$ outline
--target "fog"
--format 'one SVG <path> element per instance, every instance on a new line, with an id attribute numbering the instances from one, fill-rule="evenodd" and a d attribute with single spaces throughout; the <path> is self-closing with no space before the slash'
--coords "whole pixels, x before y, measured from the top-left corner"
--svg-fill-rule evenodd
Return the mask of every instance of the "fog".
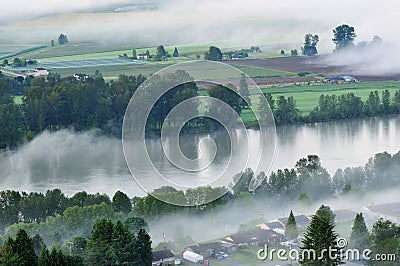
<path id="1" fill-rule="evenodd" d="M 319 34 L 321 39 L 320 51 L 333 51 L 332 29 L 342 23 L 355 25 L 359 39 L 366 40 L 377 34 L 391 42 L 398 41 L 399 37 L 396 31 L 397 8 L 400 4 L 395 1 L 366 2 L 361 0 L 348 1 L 340 0 L 336 1 L 328 0 L 321 4 L 311 0 L 302 1 L 301 5 L 295 0 L 278 1 L 236 0 L 224 0 L 220 1 L 204 0 L 200 1 L 190 0 L 169 0 L 159 1 L 159 10 L 139 12 L 115 12 L 101 13 L 102 8 L 108 7 L 112 10 L 121 5 L 146 1 L 111 0 L 107 1 L 82 0 L 78 1 L 45 0 L 38 2 L 23 0 L 16 0 L 3 5 L 0 14 L 1 32 L 0 39 L 15 40 L 23 40 L 29 42 L 47 42 L 62 32 L 66 33 L 72 42 L 87 41 L 103 41 L 126 42 L 135 44 L 186 43 L 224 41 L 231 45 L 280 44 L 286 43 L 287 48 L 300 48 L 305 34 L 309 32 Z"/>
<path id="2" fill-rule="evenodd" d="M 298 200 L 290 201 L 286 200 L 284 201 L 270 200 L 266 198 L 262 199 L 249 200 L 222 207 L 222 209 L 207 215 L 179 215 L 163 216 L 162 219 L 150 221 L 149 223 L 152 240 L 155 245 L 163 241 L 163 233 L 166 241 L 181 241 L 183 237 L 190 237 L 193 241 L 198 243 L 215 239 L 221 239 L 238 231 L 240 225 L 248 223 L 256 218 L 261 224 L 261 221 L 266 222 L 279 218 L 287 217 L 292 209 L 295 215 L 303 214 L 308 216 L 314 214 L 322 204 L 327 205 L 334 211 L 338 210 L 349 209 L 358 212 L 362 212 L 362 208 L 367 206 L 394 202 L 398 195 L 398 190 L 388 190 L 369 194 L 364 196 L 356 195 L 350 195 L 338 198 L 329 198 L 317 201 L 307 206 L 300 204 Z M 366 217 L 368 226 L 372 226 L 375 220 L 370 220 Z"/>
<path id="3" fill-rule="evenodd" d="M 95 131 L 77 133 L 67 130 L 62 130 L 52 133 L 45 131 L 28 143 L 21 146 L 15 151 L 4 152 L 0 154 L 0 190 L 14 189 L 20 191 L 37 191 L 42 192 L 54 188 L 59 188 L 66 194 L 70 196 L 79 191 L 85 190 L 90 193 L 106 193 L 111 197 L 118 190 L 122 190 L 129 195 L 145 195 L 138 187 L 129 173 L 122 152 L 121 141 L 101 136 Z"/>
<path id="4" fill-rule="evenodd" d="M 345 66 L 342 71 L 352 75 L 373 76 L 389 76 L 400 73 L 400 64 L 399 60 L 392 60 L 400 57 L 400 50 L 397 43 L 384 43 L 380 45 L 374 45 L 370 43 L 361 42 L 357 44 L 367 44 L 367 46 L 363 48 L 348 49 L 332 55 L 324 59 L 323 62 L 328 65 L 337 66 Z"/>

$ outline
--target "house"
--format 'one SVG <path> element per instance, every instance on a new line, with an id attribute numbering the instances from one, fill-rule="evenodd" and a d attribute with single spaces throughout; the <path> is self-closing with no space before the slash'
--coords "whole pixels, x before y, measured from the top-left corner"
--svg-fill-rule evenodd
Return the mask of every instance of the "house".
<path id="1" fill-rule="evenodd" d="M 310 217 L 309 217 L 305 215 L 296 215 L 298 216 L 294 216 L 296 223 L 298 229 L 301 230 L 306 230 L 311 220 Z M 284 217 L 286 218 L 282 218 L 276 219 L 284 225 L 285 228 L 288 218 L 289 217 Z"/>
<path id="2" fill-rule="evenodd" d="M 35 68 L 33 71 L 33 76 L 37 77 L 38 76 L 47 76 L 49 75 L 49 71 L 47 70 L 48 69 L 42 68 L 38 67 L 40 68 Z"/>
<path id="3" fill-rule="evenodd" d="M 335 222 L 350 222 L 354 220 L 357 214 L 357 212 L 347 209 L 344 209 L 340 210 L 332 211 L 335 216 Z"/>
<path id="4" fill-rule="evenodd" d="M 238 246 L 236 244 L 228 243 L 221 243 L 221 247 L 222 251 L 228 254 L 234 253 L 238 252 Z"/>
<path id="5" fill-rule="evenodd" d="M 168 249 L 163 249 L 165 250 L 154 251 L 152 252 L 153 258 L 152 266 L 164 266 L 177 265 L 181 264 L 181 263 L 180 259 L 176 258 L 174 254 Z"/>
<path id="6" fill-rule="evenodd" d="M 137 60 L 148 60 L 149 58 L 147 54 L 139 54 L 136 56 Z"/>
<path id="7" fill-rule="evenodd" d="M 270 245 L 276 244 L 282 242 L 285 238 L 284 236 L 271 230 L 257 229 L 253 231 L 240 231 L 223 239 L 223 243 L 229 243 L 234 244 L 238 246 L 248 247 L 255 246 L 261 246 L 265 244 L 272 244 Z"/>
<path id="8" fill-rule="evenodd" d="M 84 81 L 88 78 L 90 77 L 86 74 L 78 73 L 76 73 L 75 75 L 74 73 L 74 77 L 76 80 L 83 81 Z"/>
<path id="9" fill-rule="evenodd" d="M 223 249 L 221 245 L 223 243 L 219 242 L 212 242 L 210 243 L 202 244 L 198 244 L 190 246 L 185 249 L 186 250 L 202 255 L 205 258 L 209 258 L 221 251 L 223 251 Z"/>
<path id="10" fill-rule="evenodd" d="M 281 233 L 283 229 L 283 231 L 284 233 L 285 225 L 281 223 L 278 219 L 276 219 L 269 222 L 258 225 L 261 229 L 266 230 L 272 230 L 276 232 Z"/>
<path id="11" fill-rule="evenodd" d="M 378 205 L 374 205 L 368 206 L 363 208 L 363 213 L 369 218 L 375 220 L 381 218 L 392 221 L 392 222 L 396 223 L 400 223 L 400 202 L 396 202 L 394 203 L 390 203 Z"/>

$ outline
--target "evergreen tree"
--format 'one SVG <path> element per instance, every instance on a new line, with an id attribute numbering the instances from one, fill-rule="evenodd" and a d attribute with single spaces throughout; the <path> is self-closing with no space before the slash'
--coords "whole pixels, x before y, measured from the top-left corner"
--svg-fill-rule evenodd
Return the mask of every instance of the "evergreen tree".
<path id="1" fill-rule="evenodd" d="M 38 262 L 38 266 L 47 266 L 51 265 L 51 260 L 50 253 L 47 248 L 46 245 L 43 245 L 42 251 L 41 251 Z"/>
<path id="2" fill-rule="evenodd" d="M 17 234 L 15 239 L 9 238 L 6 241 L 3 248 L 6 252 L 1 257 L 1 262 L 0 264 L 5 265 L 33 266 L 37 265 L 37 260 L 32 239 L 29 237 L 25 230 L 20 229 Z"/>
<path id="3" fill-rule="evenodd" d="M 298 237 L 298 233 L 296 221 L 294 216 L 292 210 L 291 211 L 287 221 L 285 228 L 285 236 L 291 239 L 295 239 Z"/>
<path id="4" fill-rule="evenodd" d="M 132 52 L 132 57 L 133 59 L 137 59 L 137 54 L 136 49 L 133 49 Z"/>
<path id="5" fill-rule="evenodd" d="M 111 220 L 105 219 L 104 218 L 97 221 L 94 225 L 90 236 L 90 240 L 88 244 L 88 265 L 107 265 L 111 264 L 112 260 L 112 255 L 109 250 L 111 246 L 112 242 L 113 228 L 113 224 Z"/>
<path id="6" fill-rule="evenodd" d="M 118 264 L 116 265 L 131 263 L 135 261 L 135 255 L 137 254 L 135 250 L 135 240 L 133 235 L 129 231 L 126 226 L 121 223 L 121 221 L 117 221 L 116 226 L 115 224 L 112 239 L 112 246 L 110 247 L 113 258 L 113 263 Z"/>
<path id="7" fill-rule="evenodd" d="M 338 234 L 334 230 L 334 226 L 333 222 L 329 218 L 330 214 L 327 209 L 321 209 L 318 213 L 313 216 L 305 234 L 303 242 L 301 247 L 302 261 L 300 261 L 300 265 L 305 265 L 332 266 L 342 264 L 342 258 L 338 255 L 340 254 L 340 250 L 337 243 Z M 331 252 L 331 254 L 328 252 L 323 252 L 323 250 L 332 250 L 336 248 L 336 252 Z"/>
<path id="8" fill-rule="evenodd" d="M 152 252 L 150 236 L 148 234 L 144 229 L 140 229 L 140 230 L 138 234 L 136 242 L 136 246 L 135 248 L 139 255 L 142 264 L 140 265 L 145 266 L 151 266 L 153 257 L 152 256 Z"/>
<path id="9" fill-rule="evenodd" d="M 239 90 L 239 92 L 242 98 L 242 108 L 250 107 L 248 106 L 251 105 L 250 93 L 248 87 L 248 86 L 245 75 L 242 73 L 240 77 Z"/>
<path id="10" fill-rule="evenodd" d="M 353 225 L 352 230 L 350 237 L 349 247 L 355 249 L 359 249 L 357 250 L 362 251 L 369 247 L 370 242 L 369 239 L 369 233 L 363 216 L 362 213 L 360 213 L 356 215 Z"/>
<path id="11" fill-rule="evenodd" d="M 173 57 L 179 57 L 179 53 L 177 47 L 174 48 Z"/>

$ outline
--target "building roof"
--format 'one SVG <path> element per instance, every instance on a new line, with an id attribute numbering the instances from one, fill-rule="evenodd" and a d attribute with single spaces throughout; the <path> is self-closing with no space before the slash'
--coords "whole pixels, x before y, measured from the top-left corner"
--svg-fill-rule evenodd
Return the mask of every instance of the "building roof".
<path id="1" fill-rule="evenodd" d="M 368 206 L 366 208 L 371 211 L 377 213 L 386 215 L 394 217 L 399 217 L 400 219 L 400 202 L 395 202 L 397 203 L 391 203 L 378 205 Z"/>
<path id="2" fill-rule="evenodd" d="M 296 217 L 295 215 L 295 220 L 297 225 L 308 225 L 310 222 L 310 218 L 305 215 L 297 215 Z M 282 224 L 286 225 L 288 218 L 289 217 L 286 217 L 278 219 Z"/>
<path id="3" fill-rule="evenodd" d="M 158 261 L 163 260 L 168 258 L 172 258 L 176 256 L 168 249 L 163 249 L 165 250 L 153 251 L 152 253 L 154 261 Z"/>
<path id="4" fill-rule="evenodd" d="M 239 244 L 255 242 L 261 241 L 266 241 L 270 239 L 279 238 L 283 237 L 283 236 L 271 230 L 267 230 L 257 229 L 258 230 L 250 231 L 240 231 L 236 233 L 225 238 L 225 240 L 232 243 Z"/>
<path id="5" fill-rule="evenodd" d="M 286 226 L 285 225 L 281 223 L 281 222 L 277 220 L 278 221 L 273 221 L 265 223 L 264 223 L 268 228 L 272 230 L 275 229 L 282 229 Z"/>
<path id="6" fill-rule="evenodd" d="M 333 211 L 336 220 L 341 220 L 339 221 L 348 220 L 354 220 L 355 216 L 356 216 L 357 212 L 347 209 L 341 209 L 343 210 L 339 210 Z"/>
<path id="7" fill-rule="evenodd" d="M 201 244 L 193 245 L 188 247 L 188 249 L 189 249 L 196 253 L 203 253 L 208 251 L 209 250 L 214 250 L 222 247 L 220 242 L 210 242 L 212 243 Z"/>

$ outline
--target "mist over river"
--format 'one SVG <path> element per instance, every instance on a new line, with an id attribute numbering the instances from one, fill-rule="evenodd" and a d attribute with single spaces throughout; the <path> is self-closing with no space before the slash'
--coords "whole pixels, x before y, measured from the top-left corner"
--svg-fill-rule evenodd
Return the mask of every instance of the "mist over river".
<path id="1" fill-rule="evenodd" d="M 111 196 L 118 190 L 125 191 L 130 197 L 144 195 L 144 193 L 131 176 L 126 165 L 122 149 L 121 141 L 100 136 L 95 132 L 76 133 L 67 130 L 56 132 L 45 132 L 15 151 L 0 153 L 0 190 L 8 189 L 30 191 L 44 191 L 51 188 L 59 188 L 68 195 L 72 195 L 76 192 L 84 190 L 90 193 L 105 193 Z M 392 153 L 400 152 L 400 116 L 394 116 L 308 124 L 282 126 L 277 128 L 276 149 L 274 160 L 271 167 L 272 172 L 282 168 L 292 168 L 297 160 L 309 154 L 316 154 L 321 157 L 323 166 L 332 174 L 339 168 L 364 165 L 370 157 L 377 153 L 385 151 Z M 216 140 L 218 151 L 212 164 L 205 171 L 185 173 L 173 166 L 162 153 L 160 139 L 150 139 L 146 141 L 149 156 L 159 172 L 175 180 L 206 180 L 217 175 L 224 170 L 227 160 L 247 160 L 247 154 L 237 153 L 230 156 L 230 145 L 225 133 L 215 133 L 210 135 Z M 197 156 L 192 152 L 197 150 L 197 144 L 206 135 L 191 135 L 181 137 L 182 152 L 189 157 Z M 260 139 L 260 131 L 250 129 L 247 133 L 249 140 L 249 146 L 259 145 Z M 244 132 L 235 132 L 235 141 L 246 141 Z M 268 163 L 261 161 L 261 169 L 268 170 Z M 208 147 L 202 147 L 202 155 L 207 155 Z M 252 154 L 249 159 L 251 167 Z"/>

